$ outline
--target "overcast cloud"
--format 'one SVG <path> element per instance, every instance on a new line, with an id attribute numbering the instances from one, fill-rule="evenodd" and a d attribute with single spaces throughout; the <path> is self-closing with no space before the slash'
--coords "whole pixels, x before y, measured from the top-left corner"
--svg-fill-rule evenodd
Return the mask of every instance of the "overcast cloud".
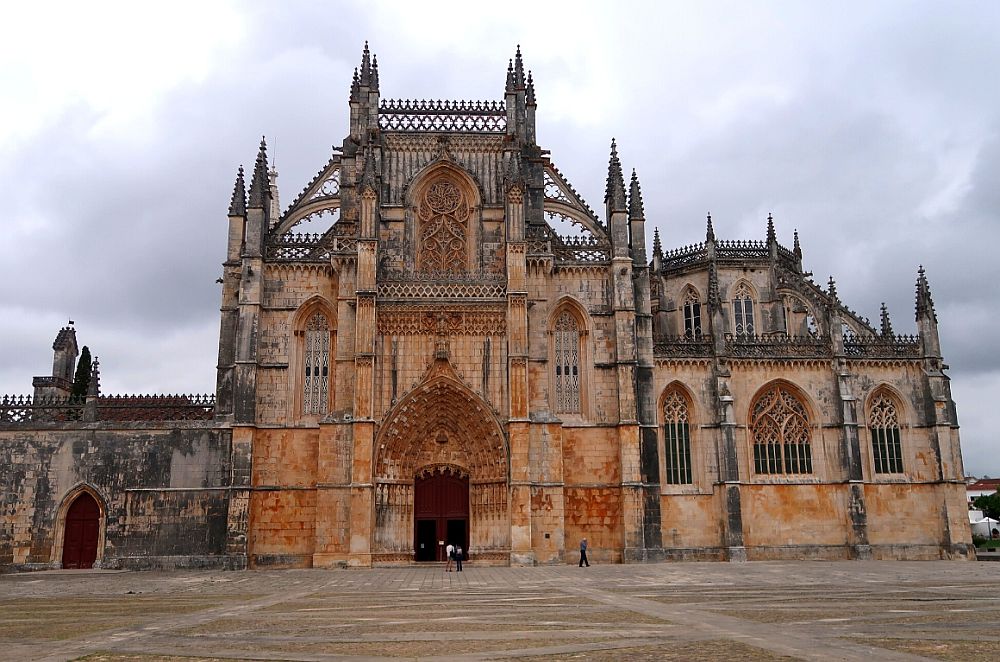
<path id="1" fill-rule="evenodd" d="M 252 165 L 260 135 L 267 135 L 284 205 L 292 201 L 347 133 L 349 82 L 366 38 L 379 58 L 382 98 L 501 99 L 508 59 L 519 42 L 538 91 L 538 140 L 595 210 L 601 207 L 609 141 L 616 136 L 624 166 L 639 172 L 648 219 L 668 248 L 702 240 L 708 210 L 722 239 L 764 239 L 767 212 L 773 212 L 780 241 L 789 247 L 798 228 L 806 266 L 822 284 L 833 274 L 842 300 L 859 314 L 876 319 L 880 302 L 886 301 L 897 333 L 914 333 L 914 285 L 918 264 L 927 268 L 960 417 L 967 473 L 1000 475 L 1000 452 L 986 415 L 1000 397 L 998 262 L 993 255 L 1000 243 L 1000 89 L 998 84 L 1000 4 L 919 2 L 629 3 L 467 3 L 174 3 L 19 3 L 4 10 L 9 32 L 0 43 L 0 185 L 4 211 L 0 258 L 0 393 L 30 393 L 32 375 L 49 374 L 53 335 L 69 318 L 75 319 L 80 341 L 101 358 L 103 392 L 211 392 L 214 388 L 221 264 L 225 252 L 226 212 L 237 166 Z"/>

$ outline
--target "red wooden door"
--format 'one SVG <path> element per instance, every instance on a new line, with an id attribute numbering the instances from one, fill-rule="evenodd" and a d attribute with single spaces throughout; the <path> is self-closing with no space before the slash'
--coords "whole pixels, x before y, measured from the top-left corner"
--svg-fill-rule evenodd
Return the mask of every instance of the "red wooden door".
<path id="1" fill-rule="evenodd" d="M 444 546 L 448 544 L 458 545 L 468 551 L 469 481 L 467 477 L 462 477 L 449 473 L 437 473 L 430 476 L 417 478 L 415 482 L 414 503 L 414 546 L 416 553 L 416 560 L 444 560 Z M 434 554 L 429 554 L 427 536 L 432 522 L 435 533 L 435 543 L 444 541 L 444 545 L 435 545 Z"/>
<path id="2" fill-rule="evenodd" d="M 92 496 L 83 492 L 71 505 L 66 517 L 62 564 L 62 568 L 92 568 L 97 556 L 97 548 L 100 526 L 100 508 Z"/>

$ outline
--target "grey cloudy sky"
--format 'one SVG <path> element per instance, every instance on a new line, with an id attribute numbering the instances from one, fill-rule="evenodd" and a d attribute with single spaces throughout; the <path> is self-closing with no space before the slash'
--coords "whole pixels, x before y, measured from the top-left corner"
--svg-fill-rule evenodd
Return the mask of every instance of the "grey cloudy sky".
<path id="1" fill-rule="evenodd" d="M 842 301 L 873 320 L 885 300 L 898 333 L 914 333 L 914 283 L 919 263 L 928 271 L 960 419 L 967 472 L 1000 475 L 1000 446 L 987 414 L 1000 397 L 998 262 L 993 255 L 1000 243 L 1000 89 L 996 81 L 1000 3 L 889 2 L 408 3 L 178 2 L 164 3 L 18 3 L 4 10 L 9 32 L 0 43 L 0 179 L 4 230 L 0 252 L 0 393 L 30 393 L 32 376 L 49 373 L 53 335 L 71 317 L 81 338 L 101 359 L 103 392 L 210 392 L 214 387 L 221 263 L 224 258 L 227 208 L 237 165 L 252 165 L 260 135 L 269 137 L 284 204 L 290 203 L 347 133 L 349 84 L 366 38 L 379 57 L 382 98 L 501 99 L 507 64 L 518 42 L 537 85 L 539 141 L 594 209 L 601 206 L 610 138 L 616 136 L 624 166 L 639 171 L 649 223 L 659 228 L 665 249 L 702 240 L 708 210 L 722 239 L 764 239 L 767 212 L 773 212 L 780 242 L 790 246 L 794 228 L 800 232 L 806 268 L 821 282 L 834 275 Z"/>

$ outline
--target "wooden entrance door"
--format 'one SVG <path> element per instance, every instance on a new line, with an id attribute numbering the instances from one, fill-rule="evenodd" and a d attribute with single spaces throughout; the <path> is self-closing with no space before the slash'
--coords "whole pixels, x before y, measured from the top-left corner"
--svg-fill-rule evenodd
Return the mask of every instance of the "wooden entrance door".
<path id="1" fill-rule="evenodd" d="M 100 527 L 100 509 L 94 498 L 89 494 L 85 492 L 77 497 L 71 505 L 66 517 L 63 549 L 62 568 L 92 568 L 97 556 L 97 549 Z"/>
<path id="2" fill-rule="evenodd" d="M 418 476 L 415 481 L 414 500 L 414 519 L 415 523 L 414 538 L 415 557 L 417 561 L 445 560 L 444 549 L 447 544 L 459 545 L 467 552 L 469 537 L 468 523 L 469 513 L 469 478 L 446 472 L 423 476 Z M 430 531 L 434 531 L 434 539 L 430 538 Z M 433 543 L 433 548 L 428 549 L 428 543 Z"/>

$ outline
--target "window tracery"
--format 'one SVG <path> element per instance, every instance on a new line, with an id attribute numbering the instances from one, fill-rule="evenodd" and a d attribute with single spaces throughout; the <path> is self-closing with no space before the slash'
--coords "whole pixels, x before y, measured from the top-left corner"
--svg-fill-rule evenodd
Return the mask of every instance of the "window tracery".
<path id="1" fill-rule="evenodd" d="M 329 371 L 330 335 L 327 317 L 323 313 L 317 312 L 310 317 L 305 329 L 304 340 L 303 414 L 327 414 L 329 398 Z"/>
<path id="2" fill-rule="evenodd" d="M 761 474 L 793 474 L 812 473 L 811 448 L 811 436 L 807 412 L 801 401 L 786 388 L 776 383 L 756 400 L 751 410 L 750 430 L 753 443 L 755 473 Z"/>
<path id="3" fill-rule="evenodd" d="M 694 289 L 689 287 L 686 292 L 684 300 L 684 334 L 686 338 L 693 339 L 700 339 L 702 335 L 701 310 L 700 303 L 698 296 Z"/>
<path id="4" fill-rule="evenodd" d="M 900 428 L 898 414 L 895 402 L 883 393 L 879 393 L 872 401 L 869 414 L 869 425 L 871 433 L 875 473 L 902 473 L 903 469 L 900 436 Z"/>
<path id="5" fill-rule="evenodd" d="M 692 484 L 691 460 L 689 426 L 689 415 L 687 401 L 677 388 L 669 392 L 664 400 L 663 408 L 665 441 L 666 479 L 667 484 Z"/>
<path id="6" fill-rule="evenodd" d="M 417 206 L 417 213 L 420 223 L 420 252 L 418 256 L 418 269 L 425 272 L 440 273 L 459 273 L 467 271 L 467 234 L 468 222 L 471 210 L 461 189 L 453 182 L 447 179 L 439 179 L 428 186 Z"/>
<path id="7" fill-rule="evenodd" d="M 569 311 L 563 310 L 556 320 L 554 328 L 556 413 L 577 413 L 581 412 L 580 397 L 580 332 L 578 322 Z"/>
<path id="8" fill-rule="evenodd" d="M 740 283 L 734 292 L 732 301 L 733 305 L 734 323 L 735 334 L 739 338 L 747 338 L 755 336 L 754 307 L 752 293 L 750 289 L 746 283 Z"/>

